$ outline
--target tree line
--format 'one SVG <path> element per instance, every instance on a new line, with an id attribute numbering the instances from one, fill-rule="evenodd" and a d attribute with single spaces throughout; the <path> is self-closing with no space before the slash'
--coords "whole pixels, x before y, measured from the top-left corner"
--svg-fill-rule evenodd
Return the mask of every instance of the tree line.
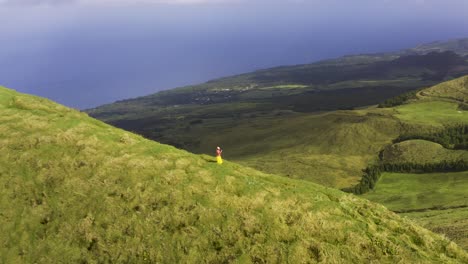
<path id="1" fill-rule="evenodd" d="M 383 163 L 376 165 L 369 166 L 363 170 L 363 175 L 359 183 L 352 187 L 342 189 L 343 191 L 356 194 L 363 194 L 368 192 L 373 189 L 380 178 L 383 172 L 408 173 L 424 173 L 447 172 L 451 172 L 468 171 L 468 161 L 464 160 L 458 160 L 456 161 L 443 161 L 436 163 L 430 163 L 420 164 L 411 162 L 403 163 Z"/>
<path id="2" fill-rule="evenodd" d="M 416 139 L 420 139 L 435 142 L 440 144 L 446 148 L 451 149 L 459 149 L 468 150 L 468 124 L 461 124 L 453 126 L 447 127 L 442 130 L 435 132 L 430 133 L 412 134 L 405 134 L 401 135 L 392 142 L 397 143 L 408 140 Z"/>
<path id="3" fill-rule="evenodd" d="M 379 108 L 384 108 L 396 106 L 401 105 L 412 99 L 417 99 L 416 93 L 417 94 L 422 89 L 417 89 L 419 90 L 415 90 L 407 92 L 391 98 L 387 99 L 378 105 Z"/>

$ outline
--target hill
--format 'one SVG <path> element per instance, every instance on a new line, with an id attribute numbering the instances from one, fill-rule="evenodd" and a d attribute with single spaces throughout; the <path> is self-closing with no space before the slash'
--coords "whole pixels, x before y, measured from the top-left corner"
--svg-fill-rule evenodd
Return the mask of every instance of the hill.
<path id="1" fill-rule="evenodd" d="M 0 87 L 0 185 L 0 223 L 1 237 L 0 258 L 3 263 L 102 262 L 124 263 L 133 262 L 165 263 L 188 262 L 332 262 L 429 262 L 462 263 L 468 261 L 468 255 L 452 242 L 390 212 L 381 206 L 342 192 L 310 183 L 267 174 L 229 162 L 220 167 L 208 156 L 199 156 L 148 140 L 97 121 L 84 114 L 56 104 L 48 100 L 19 93 Z"/>

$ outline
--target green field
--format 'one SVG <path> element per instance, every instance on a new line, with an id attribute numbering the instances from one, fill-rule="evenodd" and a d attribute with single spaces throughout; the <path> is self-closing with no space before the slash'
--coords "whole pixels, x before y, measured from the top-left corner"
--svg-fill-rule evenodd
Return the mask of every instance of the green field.
<path id="1" fill-rule="evenodd" d="M 468 123 L 468 111 L 464 111 L 460 109 L 458 103 L 453 102 L 439 101 L 422 101 L 395 107 L 398 112 L 396 116 L 403 121 L 418 124 L 439 126 L 441 125 L 453 123 Z"/>

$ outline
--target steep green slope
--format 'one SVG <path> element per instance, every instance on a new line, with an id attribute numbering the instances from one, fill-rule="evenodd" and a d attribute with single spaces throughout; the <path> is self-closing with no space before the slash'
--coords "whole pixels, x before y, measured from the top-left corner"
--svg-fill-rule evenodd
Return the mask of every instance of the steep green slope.
<path id="1" fill-rule="evenodd" d="M 318 262 L 401 262 L 422 263 L 427 262 L 462 263 L 468 261 L 468 254 L 453 243 L 389 212 L 383 207 L 347 194 L 310 183 L 266 174 L 228 162 L 219 167 L 209 156 L 198 156 L 147 140 L 141 137 L 112 127 L 90 118 L 83 114 L 36 97 L 20 94 L 8 89 L 0 88 L 0 204 L 0 234 L 1 238 L 0 259 L 3 263 L 103 262 L 124 263 L 147 262 L 151 263 L 206 262 Z"/>
<path id="2" fill-rule="evenodd" d="M 460 78 L 451 82 L 446 82 L 430 88 L 426 89 L 420 93 L 420 96 L 424 98 L 424 97 L 453 100 L 457 102 L 464 103 L 464 104 L 468 103 L 468 78 Z"/>

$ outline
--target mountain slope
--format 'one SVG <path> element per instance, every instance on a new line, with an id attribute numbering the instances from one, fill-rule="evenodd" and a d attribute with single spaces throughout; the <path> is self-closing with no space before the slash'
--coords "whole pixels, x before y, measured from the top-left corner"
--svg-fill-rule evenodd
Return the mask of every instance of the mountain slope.
<path id="1" fill-rule="evenodd" d="M 132 262 L 231 262 L 237 260 L 243 262 L 370 262 L 429 262 L 462 263 L 468 261 L 468 254 L 453 243 L 389 212 L 383 207 L 341 192 L 309 183 L 266 174 L 228 162 L 222 166 L 216 165 L 211 157 L 195 155 L 133 135 L 90 118 L 83 114 L 43 99 L 0 88 L 0 192 L 0 232 L 1 236 L 0 259 L 4 263 L 99 262 L 127 263 Z"/>

